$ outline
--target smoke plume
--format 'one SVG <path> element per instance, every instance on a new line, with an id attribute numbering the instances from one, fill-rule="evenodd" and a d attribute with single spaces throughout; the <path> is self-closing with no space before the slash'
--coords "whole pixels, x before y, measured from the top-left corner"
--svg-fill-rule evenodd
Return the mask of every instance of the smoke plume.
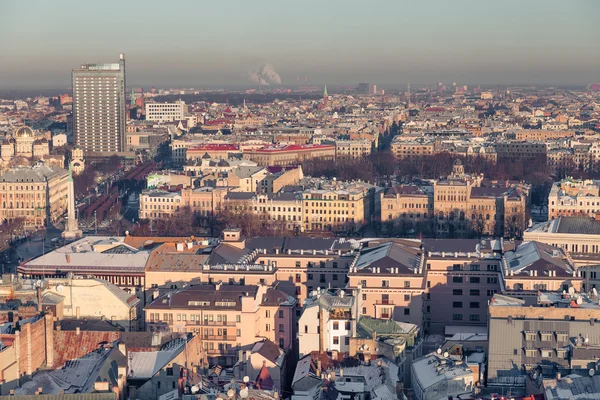
<path id="1" fill-rule="evenodd" d="M 265 64 L 256 70 L 250 73 L 248 77 L 250 81 L 256 84 L 265 85 L 281 85 L 281 79 L 278 73 L 274 69 L 271 65 Z"/>

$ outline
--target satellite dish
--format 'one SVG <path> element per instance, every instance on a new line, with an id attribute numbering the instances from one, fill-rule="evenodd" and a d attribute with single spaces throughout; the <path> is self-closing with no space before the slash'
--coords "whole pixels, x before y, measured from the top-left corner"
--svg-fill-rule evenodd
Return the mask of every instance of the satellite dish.
<path id="1" fill-rule="evenodd" d="M 42 282 L 41 280 L 37 280 L 36 283 L 36 287 L 42 287 Z"/>
<path id="2" fill-rule="evenodd" d="M 568 288 L 568 292 L 570 296 L 571 294 L 571 296 L 575 294 L 575 291 L 574 286 L 573 288 L 572 286 Z"/>
<path id="3" fill-rule="evenodd" d="M 585 344 L 589 343 L 589 337 L 586 336 L 584 340 L 584 343 L 587 343 Z"/>
<path id="4" fill-rule="evenodd" d="M 242 399 L 248 398 L 249 392 L 247 388 L 242 388 L 244 389 L 241 389 L 239 394 Z"/>
<path id="5" fill-rule="evenodd" d="M 62 285 L 57 285 L 56 290 L 56 291 L 60 293 L 64 291 L 64 286 Z"/>
<path id="6" fill-rule="evenodd" d="M 593 377 L 595 375 L 595 371 L 592 367 L 588 372 L 590 377 Z"/>
<path id="7" fill-rule="evenodd" d="M 229 398 L 233 398 L 235 394 L 235 391 L 233 389 L 229 389 L 227 392 L 227 394 Z"/>
<path id="8" fill-rule="evenodd" d="M 442 354 L 442 349 L 440 348 L 437 349 L 437 354 Z"/>
<path id="9" fill-rule="evenodd" d="M 449 355 L 449 354 L 446 350 L 446 353 L 445 351 L 443 355 L 446 359 Z"/>
<path id="10" fill-rule="evenodd" d="M 195 385 L 191 387 L 191 391 L 193 395 L 194 394 L 198 392 L 199 391 L 199 387 L 196 385 Z"/>
<path id="11" fill-rule="evenodd" d="M 246 383 L 250 382 L 249 381 L 249 377 L 248 376 L 244 376 L 243 378 L 243 382 Z"/>
<path id="12" fill-rule="evenodd" d="M 576 302 L 578 305 L 584 304 L 583 303 L 583 299 L 581 297 L 577 297 Z"/>

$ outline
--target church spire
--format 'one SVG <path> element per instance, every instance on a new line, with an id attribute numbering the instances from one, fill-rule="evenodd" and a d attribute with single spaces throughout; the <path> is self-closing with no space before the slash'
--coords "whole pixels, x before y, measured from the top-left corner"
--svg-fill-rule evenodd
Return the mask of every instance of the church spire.
<path id="1" fill-rule="evenodd" d="M 131 96 L 131 105 L 134 106 L 136 105 L 136 101 L 134 89 L 132 87 Z"/>
<path id="2" fill-rule="evenodd" d="M 327 87 L 325 84 L 324 89 L 324 97 L 327 97 L 328 96 Z"/>

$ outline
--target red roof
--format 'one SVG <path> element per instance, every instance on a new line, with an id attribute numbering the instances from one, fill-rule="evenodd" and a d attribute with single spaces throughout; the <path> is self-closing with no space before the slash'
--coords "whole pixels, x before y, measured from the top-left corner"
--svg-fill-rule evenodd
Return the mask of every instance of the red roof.
<path id="1" fill-rule="evenodd" d="M 441 112 L 445 111 L 445 108 L 441 107 L 429 107 L 424 110 L 427 112 Z"/>
<path id="2" fill-rule="evenodd" d="M 195 146 L 187 150 L 190 151 L 210 151 L 208 150 L 217 151 L 238 151 L 240 147 L 236 144 L 204 144 L 196 146 Z"/>
<path id="3" fill-rule="evenodd" d="M 334 145 L 287 145 L 285 146 L 275 146 L 267 147 L 255 150 L 257 152 L 274 152 L 295 151 L 305 150 L 324 149 L 334 149 Z"/>

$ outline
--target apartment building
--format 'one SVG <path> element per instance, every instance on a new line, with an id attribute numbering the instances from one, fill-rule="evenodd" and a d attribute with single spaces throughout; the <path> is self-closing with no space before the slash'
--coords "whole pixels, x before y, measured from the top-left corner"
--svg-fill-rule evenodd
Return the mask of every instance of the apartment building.
<path id="1" fill-rule="evenodd" d="M 335 145 L 323 145 L 307 144 L 305 145 L 276 145 L 259 149 L 253 149 L 249 150 L 243 154 L 243 158 L 256 162 L 259 166 L 293 166 L 302 164 L 304 161 L 315 158 L 319 158 L 332 160 L 335 159 Z"/>
<path id="2" fill-rule="evenodd" d="M 285 237 L 271 238 L 267 237 L 243 238 L 238 229 L 229 229 L 224 232 L 223 240 L 219 244 L 203 245 L 191 241 L 165 244 L 153 251 L 148 261 L 146 269 L 146 290 L 167 289 L 172 286 L 181 287 L 190 281 L 199 282 L 224 282 L 257 285 L 261 283 L 270 285 L 277 281 L 284 282 L 291 286 L 300 303 L 304 300 L 310 292 L 319 287 L 343 288 L 346 284 L 346 274 L 359 246 L 355 241 L 341 239 L 327 239 L 300 237 Z M 150 297 L 155 293 L 149 293 Z"/>
<path id="3" fill-rule="evenodd" d="M 435 154 L 435 145 L 433 142 L 411 141 L 394 140 L 391 145 L 391 151 L 394 156 L 398 159 L 409 159 L 413 158 L 426 156 L 430 156 Z"/>
<path id="4" fill-rule="evenodd" d="M 545 143 L 541 142 L 519 141 L 509 141 L 505 142 L 499 142 L 495 144 L 497 156 L 500 159 L 527 159 L 541 157 L 546 157 L 547 147 Z"/>
<path id="5" fill-rule="evenodd" d="M 502 386 L 506 389 L 513 387 L 525 388 L 526 377 L 533 372 L 546 378 L 555 378 L 559 374 L 564 376 L 574 373 L 588 374 L 589 364 L 597 361 L 597 350 L 600 345 L 600 330 L 597 325 L 600 318 L 600 307 L 595 300 L 583 295 L 533 291 L 529 297 L 522 299 L 515 296 L 495 295 L 489 305 L 489 347 L 487 373 L 488 386 Z"/>
<path id="6" fill-rule="evenodd" d="M 336 158 L 362 158 L 370 155 L 372 150 L 372 142 L 369 140 L 362 139 L 364 140 L 336 140 L 335 142 Z"/>
<path id="7" fill-rule="evenodd" d="M 141 219 L 166 219 L 172 216 L 178 212 L 184 207 L 183 199 L 180 192 L 171 192 L 160 189 L 150 189 L 152 190 L 143 191 L 139 196 L 140 205 L 139 214 Z"/>
<path id="8" fill-rule="evenodd" d="M 291 231 L 301 232 L 303 229 L 302 219 L 303 211 L 302 195 L 295 193 L 259 194 L 248 192 L 229 192 L 224 199 L 224 209 L 236 213 L 250 212 L 258 216 L 263 223 L 268 224 L 279 224 L 284 229 Z"/>
<path id="9" fill-rule="evenodd" d="M 376 318 L 407 322 L 423 327 L 423 295 L 425 290 L 423 277 L 425 265 L 425 260 L 420 241 L 400 240 L 380 242 L 375 241 L 364 244 L 359 254 L 350 266 L 348 288 L 353 289 L 357 300 L 358 315 Z"/>
<path id="10" fill-rule="evenodd" d="M 430 224 L 433 220 L 434 196 L 432 186 L 402 185 L 391 187 L 385 194 L 382 191 L 381 204 L 381 215 L 380 219 L 387 230 L 393 230 L 393 226 L 402 223 L 405 228 L 411 229 L 418 224 Z"/>
<path id="11" fill-rule="evenodd" d="M 34 229 L 40 229 L 50 223 L 55 222 L 66 213 L 68 204 L 68 173 L 65 169 L 46 165 L 42 160 L 30 167 L 21 167 L 9 170 L 0 176 L 0 199 L 1 203 L 0 214 L 0 220 L 11 220 L 22 217 L 25 228 Z"/>
<path id="12" fill-rule="evenodd" d="M 572 259 L 565 254 L 562 249 L 538 242 L 524 242 L 514 249 L 504 253 L 502 260 L 502 266 L 504 277 L 504 287 L 505 293 L 512 291 L 566 291 L 573 289 L 577 291 L 581 291 L 583 281 L 581 273 L 573 263 Z"/>
<path id="13" fill-rule="evenodd" d="M 145 110 L 146 120 L 158 122 L 168 122 L 172 121 L 183 120 L 184 116 L 187 111 L 187 107 L 184 101 L 177 101 L 173 103 L 161 103 L 145 102 Z"/>
<path id="14" fill-rule="evenodd" d="M 600 181 L 592 180 L 583 180 L 567 178 L 553 184 L 548 197 L 548 216 L 550 220 L 559 216 L 584 216 L 593 217 L 600 212 Z"/>
<path id="15" fill-rule="evenodd" d="M 295 317 L 296 299 L 275 288 L 264 285 L 250 285 L 228 284 L 219 282 L 211 284 L 201 284 L 174 291 L 160 297 L 145 307 L 146 323 L 150 331 L 193 332 L 201 336 L 203 347 L 211 365 L 233 366 L 238 360 L 238 350 L 253 344 L 263 338 L 269 339 L 285 350 L 291 350 L 295 339 Z"/>
<path id="16" fill-rule="evenodd" d="M 443 333 L 446 326 L 485 326 L 487 322 L 487 304 L 494 294 L 502 291 L 503 287 L 501 264 L 503 248 L 500 240 L 459 239 L 455 240 L 425 239 L 423 243 L 425 251 L 424 255 L 426 268 L 425 278 L 424 305 L 424 328 L 431 332 Z"/>
<path id="17" fill-rule="evenodd" d="M 355 299 L 343 290 L 333 293 L 319 289 L 310 297 L 305 300 L 301 316 L 298 320 L 299 355 L 302 357 L 313 352 L 330 352 L 335 351 L 346 353 L 350 351 L 350 341 L 356 330 L 357 321 Z"/>
<path id="18" fill-rule="evenodd" d="M 321 189 L 307 189 L 302 192 L 304 229 L 308 231 L 321 230 L 329 231 L 334 230 L 353 230 L 369 222 L 380 215 L 381 188 L 362 182 L 333 182 L 329 184 L 323 185 Z"/>
<path id="19" fill-rule="evenodd" d="M 544 141 L 552 139 L 571 138 L 575 136 L 575 131 L 569 130 L 558 130 L 536 129 L 522 129 L 515 132 L 515 139 L 518 141 Z"/>

